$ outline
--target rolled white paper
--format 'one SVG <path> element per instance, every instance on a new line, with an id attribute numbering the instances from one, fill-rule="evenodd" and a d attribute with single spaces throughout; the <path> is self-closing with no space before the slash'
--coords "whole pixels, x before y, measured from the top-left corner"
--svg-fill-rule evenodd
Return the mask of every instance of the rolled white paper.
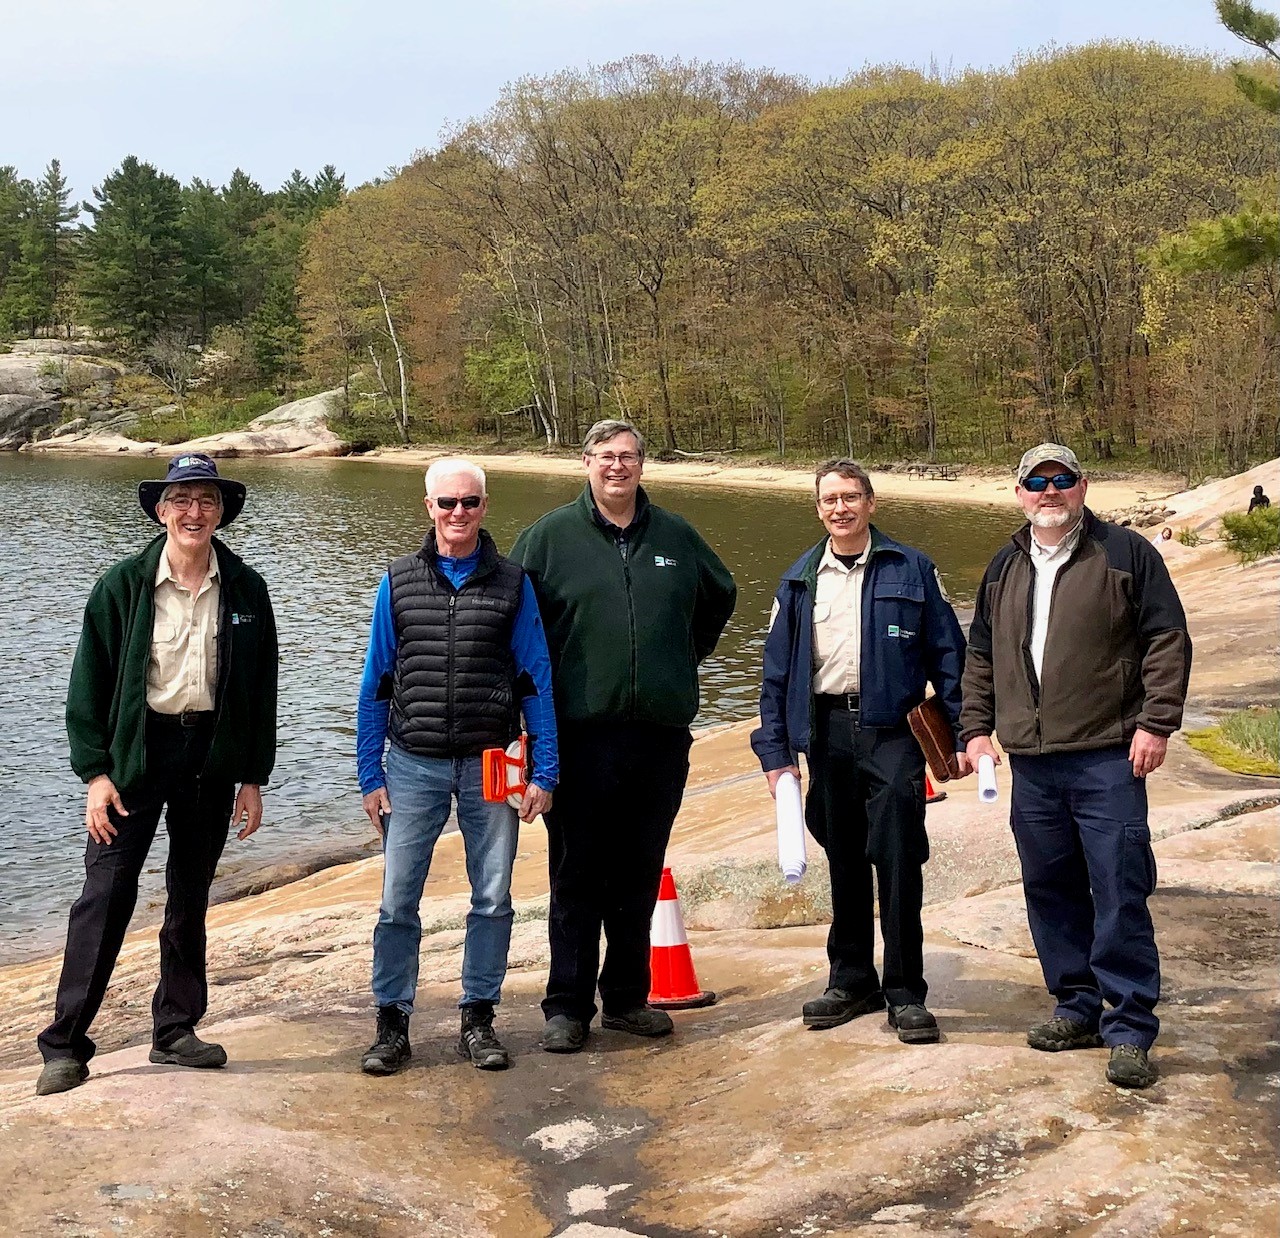
<path id="1" fill-rule="evenodd" d="M 798 883 L 807 871 L 807 860 L 804 821 L 799 779 L 788 771 L 779 777 L 775 788 L 779 865 L 788 884 Z"/>
<path id="2" fill-rule="evenodd" d="M 994 759 L 985 755 L 978 758 L 977 781 L 979 800 L 984 803 L 995 803 L 998 797 Z"/>

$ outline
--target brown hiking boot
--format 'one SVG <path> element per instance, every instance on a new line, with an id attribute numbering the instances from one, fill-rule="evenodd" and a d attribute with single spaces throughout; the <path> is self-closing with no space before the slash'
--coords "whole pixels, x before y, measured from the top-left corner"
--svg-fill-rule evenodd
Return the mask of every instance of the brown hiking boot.
<path id="1" fill-rule="evenodd" d="M 1046 1052 L 1056 1052 L 1070 1050 L 1100 1048 L 1103 1043 L 1098 1032 L 1075 1020 L 1062 1016 L 1057 1016 L 1028 1030 L 1026 1040 L 1031 1048 Z"/>

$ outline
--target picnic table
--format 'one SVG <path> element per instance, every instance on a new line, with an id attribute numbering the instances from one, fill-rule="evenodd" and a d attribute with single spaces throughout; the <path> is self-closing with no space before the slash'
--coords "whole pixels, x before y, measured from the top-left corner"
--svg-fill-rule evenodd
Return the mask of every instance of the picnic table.
<path id="1" fill-rule="evenodd" d="M 944 480 L 949 481 L 958 480 L 960 474 L 958 466 L 945 463 L 934 463 L 921 462 L 908 465 L 907 470 L 908 476 L 916 476 L 933 480 Z"/>

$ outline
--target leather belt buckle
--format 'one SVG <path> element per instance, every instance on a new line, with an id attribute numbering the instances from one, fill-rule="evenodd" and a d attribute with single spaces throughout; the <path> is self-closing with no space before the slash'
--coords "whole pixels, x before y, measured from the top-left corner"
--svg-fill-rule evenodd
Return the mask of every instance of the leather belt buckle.
<path id="1" fill-rule="evenodd" d="M 210 716 L 210 711 L 184 711 L 177 716 L 180 725 L 185 728 L 189 728 L 198 726 L 205 722 Z"/>

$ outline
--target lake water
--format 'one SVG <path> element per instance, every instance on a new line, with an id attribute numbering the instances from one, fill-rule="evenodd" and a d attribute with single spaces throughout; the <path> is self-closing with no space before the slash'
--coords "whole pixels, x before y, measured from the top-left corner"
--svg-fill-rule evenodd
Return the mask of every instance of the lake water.
<path id="1" fill-rule="evenodd" d="M 419 469 L 356 461 L 246 461 L 226 461 L 222 471 L 250 487 L 245 513 L 225 532 L 227 543 L 265 576 L 271 591 L 281 639 L 280 746 L 262 830 L 244 844 L 231 837 L 220 872 L 226 875 L 364 841 L 370 834 L 354 776 L 354 708 L 373 598 L 389 559 L 417 548 L 428 526 Z M 63 719 L 67 681 L 86 596 L 100 573 L 159 531 L 142 514 L 134 496 L 138 480 L 163 475 L 163 463 L 125 459 L 58 458 L 0 453 L 0 563 L 5 587 L 0 612 L 0 783 L 6 790 L 0 843 L 0 962 L 60 949 L 68 908 L 83 878 L 83 787 L 69 769 Z M 756 709 L 761 644 L 779 574 L 821 533 L 810 498 L 797 493 L 658 485 L 648 487 L 652 498 L 692 520 L 729 566 L 739 586 L 738 609 L 715 655 L 703 668 L 700 725 L 750 718 Z M 888 500 L 876 515 L 878 527 L 931 553 L 958 608 L 970 607 L 985 563 L 1018 522 L 1014 510 Z M 503 551 L 526 524 L 579 493 L 581 482 L 574 478 L 492 474 L 488 526 Z M 138 917 L 155 918 L 162 900 L 166 846 L 162 828 L 149 857 Z"/>

